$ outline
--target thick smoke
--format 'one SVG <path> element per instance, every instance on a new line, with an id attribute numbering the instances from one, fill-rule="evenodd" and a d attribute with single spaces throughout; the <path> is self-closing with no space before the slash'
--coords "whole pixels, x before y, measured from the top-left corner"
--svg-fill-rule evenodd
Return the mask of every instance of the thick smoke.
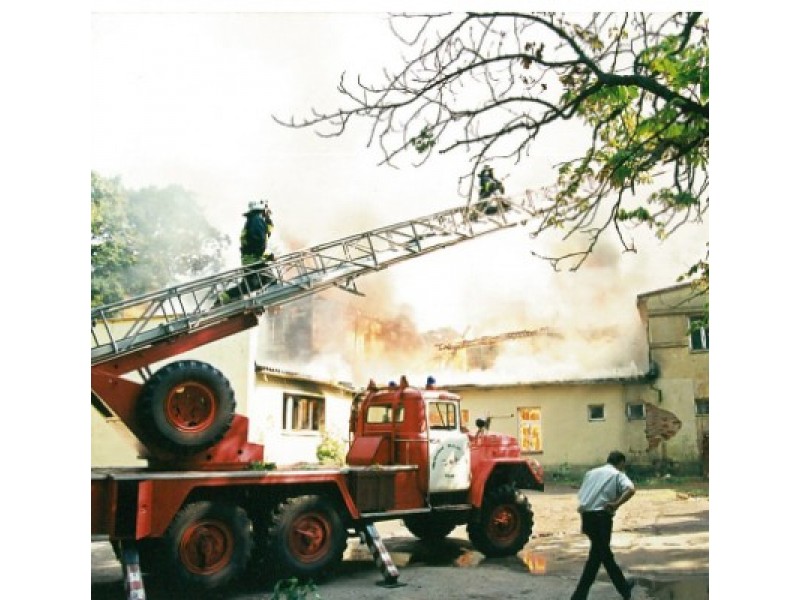
<path id="1" fill-rule="evenodd" d="M 365 148 L 370 123 L 355 124 L 345 136 L 321 139 L 314 131 L 282 128 L 271 118 L 308 115 L 311 108 L 331 109 L 341 104 L 336 89 L 343 69 L 350 75 L 376 73 L 403 57 L 380 14 L 322 13 L 183 14 L 167 13 L 94 15 L 92 37 L 92 67 L 98 78 L 92 94 L 93 168 L 101 173 L 120 175 L 129 187 L 180 185 L 197 193 L 211 223 L 232 238 L 224 268 L 239 266 L 238 238 L 247 201 L 267 197 L 277 224 L 273 240 L 280 254 L 451 207 L 464 201 L 457 193 L 459 177 L 469 168 L 465 154 L 436 155 L 420 169 L 382 167 L 379 147 Z M 546 255 L 558 251 L 559 240 L 530 240 L 522 228 L 497 233 L 405 262 L 356 281 L 364 297 L 333 291 L 285 306 L 264 316 L 260 359 L 270 366 L 363 385 L 371 376 L 380 382 L 407 374 L 413 383 L 421 383 L 430 372 L 444 381 L 519 380 L 584 377 L 644 368 L 643 332 L 636 308 L 636 294 L 675 284 L 676 277 L 704 254 L 707 234 L 679 236 L 662 245 L 646 230 L 636 233 L 639 254 L 623 254 L 614 239 L 604 240 L 580 271 L 554 273 L 546 263 L 531 256 L 531 249 Z M 582 152 L 581 136 L 557 127 L 539 136 L 528 165 L 495 165 L 511 195 L 552 182 L 554 164 Z M 543 327 L 557 331 L 562 338 L 522 339 L 485 348 L 481 360 L 442 356 L 436 344 Z"/>
<path id="2" fill-rule="evenodd" d="M 488 383 L 569 380 L 641 375 L 648 367 L 645 333 L 636 305 L 637 294 L 672 285 L 686 266 L 676 259 L 686 252 L 668 253 L 669 246 L 648 247 L 637 253 L 623 253 L 614 238 L 603 238 L 578 271 L 556 271 L 530 253 L 535 243 L 524 229 L 519 228 L 470 241 L 395 266 L 356 281 L 364 296 L 353 296 L 335 289 L 302 301 L 307 310 L 298 312 L 286 327 L 294 332 L 295 347 L 286 347 L 286 353 L 266 352 L 264 358 L 276 366 L 330 380 L 347 381 L 362 387 L 371 377 L 382 384 L 406 374 L 412 383 L 420 386 L 431 373 L 442 383 Z M 523 331 L 538 331 L 542 333 L 482 344 L 469 341 Z M 546 250 L 554 253 L 575 249 L 570 242 L 549 241 Z"/>

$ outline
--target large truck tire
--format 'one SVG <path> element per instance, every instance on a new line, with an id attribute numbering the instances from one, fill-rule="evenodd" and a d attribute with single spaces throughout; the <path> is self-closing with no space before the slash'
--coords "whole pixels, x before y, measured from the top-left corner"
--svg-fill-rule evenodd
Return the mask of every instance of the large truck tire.
<path id="1" fill-rule="evenodd" d="M 347 533 L 339 513 L 329 499 L 315 494 L 290 498 L 279 504 L 273 512 L 271 525 L 268 532 L 270 557 L 279 572 L 303 578 L 318 578 L 333 570 L 342 560 L 347 540 Z"/>
<path id="2" fill-rule="evenodd" d="M 469 538 L 475 548 L 488 557 L 497 557 L 517 554 L 525 545 L 533 532 L 533 512 L 527 498 L 511 485 L 504 485 L 485 493 L 483 505 L 474 519 L 469 522 L 467 528 Z"/>
<path id="3" fill-rule="evenodd" d="M 251 523 L 244 508 L 225 502 L 198 501 L 185 506 L 176 516 L 165 534 L 162 551 L 164 572 L 169 586 L 178 589 L 201 593 L 222 588 L 241 576 L 245 572 L 253 546 Z"/>
<path id="4" fill-rule="evenodd" d="M 138 419 L 143 431 L 144 441 L 163 451 L 179 455 L 191 455 L 210 447 L 221 440 L 232 424 L 235 413 L 235 402 L 233 390 L 227 378 L 218 370 L 209 364 L 194 360 L 183 360 L 167 364 L 156 372 L 143 386 L 137 405 Z"/>
<path id="5" fill-rule="evenodd" d="M 447 537 L 456 528 L 456 523 L 449 519 L 444 515 L 427 514 L 423 515 L 411 515 L 403 519 L 405 527 L 416 537 L 424 541 L 438 541 Z"/>

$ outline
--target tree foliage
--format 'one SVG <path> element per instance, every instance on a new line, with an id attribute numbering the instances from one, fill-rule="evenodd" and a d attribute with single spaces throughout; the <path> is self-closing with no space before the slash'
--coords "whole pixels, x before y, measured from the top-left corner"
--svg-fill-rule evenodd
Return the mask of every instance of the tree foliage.
<path id="1" fill-rule="evenodd" d="M 114 302 L 128 297 L 162 288 L 189 279 L 217 272 L 223 267 L 223 251 L 230 243 L 230 238 L 209 224 L 195 198 L 189 191 L 175 185 L 164 188 L 149 187 L 137 190 L 125 190 L 119 178 L 105 178 L 93 172 L 91 178 L 92 183 L 91 234 L 92 306 Z"/>
<path id="2" fill-rule="evenodd" d="M 384 70 L 375 84 L 359 77 L 353 82 L 343 73 L 338 90 L 344 96 L 343 107 L 327 112 L 313 109 L 310 117 L 277 121 L 291 127 L 313 127 L 322 136 L 340 136 L 355 118 L 372 122 L 368 145 L 379 144 L 385 165 L 409 156 L 417 167 L 434 155 L 463 150 L 468 156 L 469 170 L 461 174 L 460 189 L 470 202 L 476 196 L 475 175 L 485 161 L 502 161 L 523 170 L 543 132 L 558 122 L 580 122 L 586 150 L 555 165 L 552 183 L 536 192 L 536 206 L 541 216 L 532 236 L 551 229 L 582 241 L 579 251 L 557 256 L 543 256 L 558 269 L 564 261 L 574 270 L 581 265 L 605 230 L 614 231 L 625 250 L 636 250 L 623 225 L 647 225 L 659 239 L 665 239 L 688 221 L 701 221 L 708 208 L 709 94 L 708 22 L 700 13 L 649 14 L 641 13 L 600 13 L 571 16 L 554 13 L 493 12 L 458 14 L 394 15 L 391 20 L 393 34 L 409 47 L 408 56 L 396 70 Z"/>

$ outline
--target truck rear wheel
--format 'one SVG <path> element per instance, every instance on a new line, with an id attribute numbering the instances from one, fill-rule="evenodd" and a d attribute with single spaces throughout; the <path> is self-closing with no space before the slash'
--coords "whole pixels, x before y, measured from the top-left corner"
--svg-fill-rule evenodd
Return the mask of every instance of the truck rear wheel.
<path id="1" fill-rule="evenodd" d="M 478 514 L 478 518 L 469 522 L 467 530 L 470 540 L 477 550 L 489 557 L 509 556 L 516 553 L 524 547 L 533 532 L 533 512 L 527 498 L 509 485 L 503 485 L 495 490 L 489 491 L 485 494 L 483 505 Z"/>
<path id="2" fill-rule="evenodd" d="M 412 515 L 404 518 L 403 521 L 407 529 L 416 537 L 425 541 L 435 541 L 445 539 L 455 528 L 457 525 L 445 516 L 441 515 L 426 514 L 424 515 Z"/>
<path id="3" fill-rule="evenodd" d="M 201 592 L 221 588 L 237 578 L 245 571 L 252 549 L 251 521 L 242 507 L 223 502 L 200 501 L 185 506 L 176 516 L 166 532 L 163 549 L 164 567 L 167 574 L 171 576 L 171 584 Z"/>
<path id="4" fill-rule="evenodd" d="M 273 513 L 272 524 L 268 531 L 270 555 L 278 571 L 304 578 L 317 577 L 334 568 L 342 559 L 346 545 L 347 533 L 339 513 L 328 498 L 315 495 L 293 497 L 279 504 Z"/>
<path id="5" fill-rule="evenodd" d="M 162 450 L 182 455 L 194 454 L 219 442 L 231 426 L 235 411 L 235 400 L 231 385 L 222 373 L 210 365 L 196 360 L 184 360 L 167 364 L 156 372 L 143 386 L 137 406 L 138 416 L 147 442 Z"/>

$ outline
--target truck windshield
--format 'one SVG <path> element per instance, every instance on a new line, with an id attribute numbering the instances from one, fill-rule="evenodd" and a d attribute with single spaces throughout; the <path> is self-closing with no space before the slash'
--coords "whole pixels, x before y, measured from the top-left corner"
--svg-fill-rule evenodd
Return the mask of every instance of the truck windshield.
<path id="1" fill-rule="evenodd" d="M 428 406 L 428 418 L 430 429 L 440 429 L 453 430 L 458 428 L 456 408 L 455 404 L 451 402 L 430 402 Z"/>

